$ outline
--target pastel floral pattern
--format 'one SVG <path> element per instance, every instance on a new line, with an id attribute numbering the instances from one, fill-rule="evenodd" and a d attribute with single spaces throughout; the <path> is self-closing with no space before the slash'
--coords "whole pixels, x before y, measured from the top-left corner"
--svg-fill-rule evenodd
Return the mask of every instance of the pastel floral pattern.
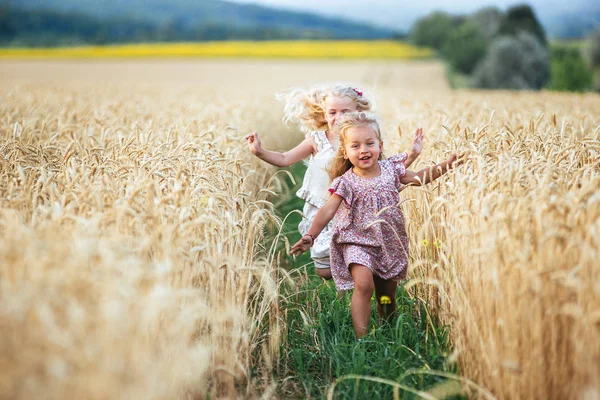
<path id="1" fill-rule="evenodd" d="M 331 246 L 331 268 L 336 287 L 340 290 L 352 289 L 354 285 L 348 266 L 353 263 L 364 265 L 372 270 L 373 274 L 383 279 L 402 279 L 406 276 L 408 260 L 408 241 L 403 213 L 399 207 L 399 192 L 403 186 L 399 180 L 407 173 L 403 162 L 407 159 L 407 152 L 379 161 L 381 174 L 373 178 L 364 178 L 357 175 L 351 169 L 333 181 L 329 191 L 338 195 L 344 199 L 335 216 Z"/>

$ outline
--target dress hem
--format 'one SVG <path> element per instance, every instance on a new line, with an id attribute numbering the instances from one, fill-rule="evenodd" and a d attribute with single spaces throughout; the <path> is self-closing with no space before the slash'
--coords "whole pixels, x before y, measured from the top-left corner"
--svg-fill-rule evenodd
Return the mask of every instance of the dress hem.
<path id="1" fill-rule="evenodd" d="M 383 280 L 390 281 L 394 281 L 398 283 L 402 283 L 401 282 L 406 280 L 406 273 L 402 276 L 398 276 L 387 279 L 382 278 L 375 274 L 373 275 L 376 276 Z M 335 285 L 337 290 L 349 290 L 354 289 L 354 282 L 352 282 L 347 284 L 341 285 Z M 334 282 L 335 284 L 335 280 L 334 278 Z"/>
<path id="2" fill-rule="evenodd" d="M 325 205 L 326 201 L 322 198 L 316 195 L 305 189 L 302 188 L 296 192 L 297 197 L 298 197 L 304 200 L 308 203 L 318 208 L 322 208 Z"/>

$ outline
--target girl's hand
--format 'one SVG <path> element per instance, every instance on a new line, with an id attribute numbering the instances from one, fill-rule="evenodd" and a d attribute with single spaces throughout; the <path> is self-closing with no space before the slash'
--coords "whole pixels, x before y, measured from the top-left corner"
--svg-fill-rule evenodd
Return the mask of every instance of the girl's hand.
<path id="1" fill-rule="evenodd" d="M 262 151 L 261 142 L 258 133 L 254 132 L 251 132 L 253 133 L 246 135 L 244 139 L 247 141 L 248 147 L 252 153 L 256 155 L 260 153 Z"/>
<path id="2" fill-rule="evenodd" d="M 453 153 L 449 159 L 447 161 L 448 169 L 452 169 L 464 164 L 468 157 L 468 153 L 461 153 L 461 154 L 457 156 L 457 154 Z"/>
<path id="3" fill-rule="evenodd" d="M 416 131 L 412 140 L 410 151 L 415 154 L 418 155 L 422 152 L 424 139 L 423 132 L 422 128 L 418 128 Z"/>
<path id="4" fill-rule="evenodd" d="M 293 245 L 291 249 L 289 254 L 292 255 L 296 255 L 304 253 L 306 251 L 312 247 L 314 241 L 311 235 L 304 235 L 298 242 Z"/>

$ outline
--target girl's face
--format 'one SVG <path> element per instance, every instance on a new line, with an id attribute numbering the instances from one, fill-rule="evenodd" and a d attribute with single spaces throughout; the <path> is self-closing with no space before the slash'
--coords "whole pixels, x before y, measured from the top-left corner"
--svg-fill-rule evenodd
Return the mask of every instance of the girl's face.
<path id="1" fill-rule="evenodd" d="M 328 124 L 329 132 L 333 131 L 333 127 L 338 117 L 348 112 L 358 111 L 354 100 L 348 97 L 339 97 L 332 95 L 327 97 L 324 103 L 325 118 Z"/>
<path id="2" fill-rule="evenodd" d="M 382 151 L 383 143 L 378 137 L 377 133 L 367 124 L 349 128 L 346 132 L 344 143 L 344 149 L 345 155 L 359 172 L 371 175 L 375 173 L 379 173 L 378 160 Z"/>

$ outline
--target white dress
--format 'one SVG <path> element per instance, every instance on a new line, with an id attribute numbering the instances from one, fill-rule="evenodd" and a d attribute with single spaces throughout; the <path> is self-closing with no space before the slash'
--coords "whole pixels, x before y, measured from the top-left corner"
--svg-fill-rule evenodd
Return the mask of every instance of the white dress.
<path id="1" fill-rule="evenodd" d="M 329 190 L 330 180 L 327 169 L 335 154 L 335 150 L 327 138 L 325 132 L 319 131 L 307 133 L 315 140 L 317 147 L 317 152 L 310 157 L 304 178 L 302 187 L 296 192 L 297 196 L 305 200 L 305 204 L 303 210 L 304 217 L 300 223 L 298 229 L 302 235 L 306 234 L 312 223 L 317 212 L 326 202 L 330 196 Z M 330 222 L 323 230 L 316 239 L 314 245 L 310 248 L 312 258 L 316 268 L 330 268 L 330 246 L 332 235 L 333 222 Z"/>

